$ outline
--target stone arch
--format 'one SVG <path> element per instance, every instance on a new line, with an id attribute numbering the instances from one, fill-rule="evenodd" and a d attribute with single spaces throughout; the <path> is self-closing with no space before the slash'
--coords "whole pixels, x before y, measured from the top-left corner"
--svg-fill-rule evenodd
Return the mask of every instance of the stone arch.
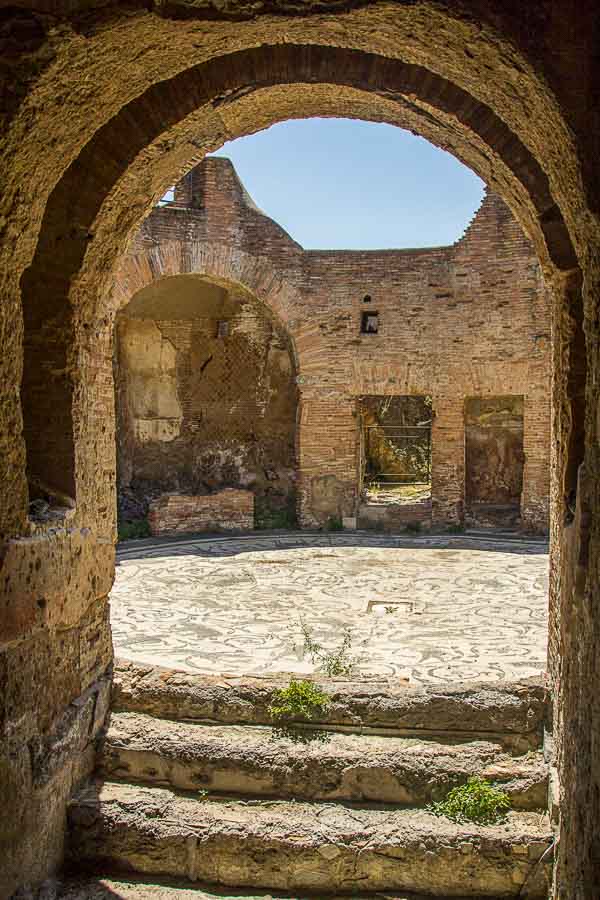
<path id="1" fill-rule="evenodd" d="M 582 10 L 578 22 L 558 14 L 553 4 L 499 6 L 486 0 L 476 4 L 368 4 L 358 3 L 284 4 L 285 14 L 271 4 L 245 5 L 148 4 L 143 7 L 90 9 L 78 21 L 74 2 L 38 2 L 52 17 L 38 21 L 42 50 L 7 102 L 13 119 L 6 143 L 7 180 L 3 197 L 10 224 L 3 250 L 8 348 L 0 362 L 7 389 L 0 475 L 6 492 L 0 522 L 4 535 L 27 533 L 24 461 L 19 396 L 22 369 L 20 296 L 25 310 L 25 365 L 33 375 L 45 343 L 35 339 L 46 317 L 62 347 L 53 376 L 62 381 L 61 407 L 69 416 L 70 470 L 78 487 L 77 523 L 101 535 L 110 535 L 111 425 L 104 420 L 110 399 L 110 319 L 107 302 L 116 261 L 125 240 L 163 189 L 187 167 L 224 141 L 291 115 L 343 114 L 407 125 L 464 159 L 503 195 L 534 241 L 548 278 L 556 287 L 556 445 L 562 447 L 555 469 L 556 494 L 574 482 L 583 454 L 583 390 L 586 379 L 580 263 L 592 317 L 593 290 L 597 290 L 598 202 L 594 129 L 590 128 L 584 77 L 574 64 L 591 13 Z M 584 601 L 590 521 L 586 511 L 562 541 L 568 569 L 562 578 L 564 700 L 570 709 L 564 741 L 571 756 L 564 785 L 574 825 L 563 833 L 560 852 L 567 872 L 563 896 L 577 883 L 594 893 L 594 825 L 598 817 L 597 762 L 590 748 L 598 717 L 582 684 L 592 667 L 599 635 L 592 604 Z M 108 552 L 105 575 L 92 589 L 101 598 L 110 579 Z M 281 60 L 269 79 L 261 76 L 271 54 Z M 398 66 L 412 66 L 414 79 L 396 79 Z M 563 517 L 555 517 L 554 539 L 567 532 Z M 437 97 L 419 90 L 428 83 L 438 85 Z M 60 545 L 68 566 L 71 551 L 66 540 Z M 63 706 L 76 694 L 69 683 Z M 298 57 L 307 60 L 303 83 Z M 586 489 L 593 512 L 592 485 Z M 593 318 L 588 340 L 595 340 Z"/>
<path id="2" fill-rule="evenodd" d="M 284 281 L 267 257 L 258 257 L 220 243 L 203 243 L 199 245 L 180 240 L 169 239 L 151 248 L 139 249 L 125 257 L 116 271 L 109 306 L 112 313 L 124 307 L 133 295 L 160 278 L 183 274 L 202 275 L 214 281 L 223 281 L 239 285 L 254 295 L 285 328 L 289 337 L 295 369 L 299 374 L 299 361 L 292 313 L 295 306 L 302 302 L 300 292 L 289 282 Z"/>
<path id="3" fill-rule="evenodd" d="M 146 505 L 160 494 L 214 492 L 230 486 L 245 488 L 254 495 L 255 513 L 259 522 L 277 513 L 291 515 L 296 497 L 298 422 L 297 356 L 293 334 L 289 331 L 289 312 L 296 291 L 283 283 L 268 260 L 232 252 L 228 246 L 173 239 L 161 241 L 152 247 L 143 246 L 125 258 L 116 276 L 111 302 L 115 312 L 114 356 L 117 464 L 120 517 L 145 515 Z M 217 321 L 222 316 L 228 324 L 225 337 L 218 332 Z"/>
<path id="4" fill-rule="evenodd" d="M 296 86 L 294 101 L 301 115 L 330 114 L 333 95 L 338 103 L 348 90 L 348 102 L 341 104 L 342 112 L 406 124 L 450 149 L 486 177 L 481 153 L 491 155 L 501 177 L 502 192 L 535 243 L 548 275 L 558 280 L 562 271 L 571 279 L 577 267 L 571 238 L 551 192 L 548 176 L 529 149 L 493 110 L 454 84 L 420 66 L 359 51 L 330 47 L 285 45 L 240 51 L 227 58 L 210 61 L 155 85 L 103 125 L 60 179 L 48 201 L 34 259 L 21 281 L 26 328 L 23 397 L 29 458 L 42 458 L 44 440 L 52 447 L 66 431 L 72 454 L 73 482 L 86 483 L 86 458 L 100 449 L 94 424 L 80 408 L 90 376 L 83 374 L 91 350 L 89 341 L 106 343 L 106 297 L 119 248 L 152 200 L 173 180 L 173 166 L 187 167 L 227 137 L 256 130 L 256 117 L 250 123 L 248 103 L 258 100 L 267 106 L 259 126 L 281 119 L 280 103 L 290 115 L 290 97 L 282 99 L 278 84 Z M 34 401 L 43 377 L 37 364 L 44 324 L 50 324 L 57 337 L 59 365 L 54 366 L 62 412 L 39 429 L 40 413 Z M 143 191 L 133 183 L 152 163 L 156 144 L 171 146 Z M 195 141 L 200 152 L 183 166 L 182 148 L 190 150 L 185 138 L 208 116 L 203 138 Z M 78 507 L 97 518 L 98 507 L 106 507 L 102 500 L 78 489 Z M 574 441 L 567 471 L 571 490 L 580 458 L 580 441 Z M 567 313 L 574 319 L 576 335 L 581 335 L 581 304 L 575 299 Z M 583 417 L 582 403 L 573 404 L 574 433 L 581 432 Z M 52 264 L 65 240 L 70 248 L 59 270 Z M 224 122 L 237 111 L 242 121 L 225 129 Z M 51 313 L 44 314 L 40 296 L 51 297 Z M 33 328 L 28 310 L 35 310 Z M 314 85 L 322 85 L 313 98 Z M 221 127 L 213 121 L 217 112 Z"/>

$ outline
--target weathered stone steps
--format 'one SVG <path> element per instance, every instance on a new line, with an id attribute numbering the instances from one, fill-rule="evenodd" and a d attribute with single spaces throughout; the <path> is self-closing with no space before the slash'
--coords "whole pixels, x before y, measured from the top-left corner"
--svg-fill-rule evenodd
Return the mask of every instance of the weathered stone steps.
<path id="1" fill-rule="evenodd" d="M 548 694 L 543 683 L 532 678 L 515 683 L 497 684 L 464 683 L 426 688 L 411 686 L 399 679 L 367 680 L 356 682 L 321 678 L 316 680 L 323 691 L 329 695 L 331 701 L 324 714 L 314 720 L 313 725 L 340 730 L 380 732 L 410 736 L 501 740 L 516 753 L 541 746 Z M 271 725 L 272 721 L 268 708 L 273 703 L 275 691 L 289 684 L 290 676 L 271 676 L 267 678 L 201 675 L 121 661 L 116 665 L 112 704 L 113 710 L 146 713 L 161 718 L 223 724 Z"/>
<path id="2" fill-rule="evenodd" d="M 534 812 L 512 812 L 501 826 L 458 825 L 421 810 L 280 801 L 241 802 L 202 800 L 163 789 L 97 781 L 85 789 L 72 801 L 69 812 L 71 858 L 102 872 L 124 869 L 147 875 L 162 875 L 234 887 L 329 893 L 407 890 L 437 896 L 470 895 L 541 898 L 547 896 L 552 835 L 547 818 Z"/>
<path id="3" fill-rule="evenodd" d="M 132 877 L 118 879 L 98 877 L 69 879 L 61 884 L 57 896 L 57 900 L 318 900 L 322 895 L 313 893 L 301 895 L 277 892 L 263 893 L 221 890 L 213 885 L 192 885 L 188 882 L 154 879 L 150 880 Z M 385 893 L 329 895 L 328 900 L 432 900 L 421 895 L 385 891 Z M 471 895 L 468 900 L 482 900 Z M 435 900 L 449 900 L 449 898 L 439 897 Z M 451 900 L 467 900 L 455 897 Z"/>
<path id="4" fill-rule="evenodd" d="M 112 713 L 109 728 L 99 756 L 99 772 L 109 778 L 168 786 L 175 789 L 315 800 L 365 801 L 419 806 L 444 796 L 450 788 L 465 783 L 473 774 L 501 784 L 510 796 L 514 809 L 541 809 L 547 807 L 548 773 L 540 750 L 518 757 L 510 756 L 497 742 L 477 741 L 450 744 L 431 740 L 317 731 L 313 735 L 305 731 L 286 733 L 264 726 L 207 725 L 176 722 L 136 713 Z"/>

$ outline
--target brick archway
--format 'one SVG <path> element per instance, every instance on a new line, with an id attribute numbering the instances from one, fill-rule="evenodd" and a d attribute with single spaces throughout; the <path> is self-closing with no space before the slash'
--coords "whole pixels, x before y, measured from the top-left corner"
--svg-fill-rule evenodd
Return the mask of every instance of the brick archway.
<path id="1" fill-rule="evenodd" d="M 532 239 L 550 281 L 562 291 L 573 283 L 569 313 L 575 322 L 574 340 L 581 347 L 582 306 L 578 296 L 578 271 L 572 243 L 543 168 L 517 134 L 511 131 L 493 110 L 456 85 L 415 64 L 348 49 L 292 44 L 245 50 L 196 66 L 173 78 L 158 82 L 103 125 L 71 164 L 49 198 L 34 259 L 21 280 L 26 335 L 23 398 L 29 458 L 50 465 L 43 445 L 60 447 L 63 458 L 71 457 L 70 478 L 80 512 L 98 520 L 97 509 L 106 507 L 101 497 L 84 488 L 92 456 L 110 452 L 111 436 L 106 431 L 106 445 L 102 449 L 95 423 L 78 405 L 78 386 L 88 382 L 90 373 L 85 371 L 92 350 L 87 341 L 106 346 L 110 330 L 106 304 L 112 277 L 124 241 L 154 199 L 173 181 L 174 172 L 188 167 L 228 137 L 238 136 L 293 115 L 328 115 L 334 107 L 343 113 L 408 126 L 448 148 L 486 178 L 493 172 L 501 192 Z M 63 378 L 56 378 L 51 417 L 43 408 L 44 429 L 39 428 L 40 413 L 35 406 L 45 379 L 35 362 L 40 356 L 39 342 L 48 318 L 52 323 L 52 339 L 44 338 L 44 353 Z M 560 464 L 569 478 L 562 495 L 574 490 L 580 442 L 573 440 L 570 457 Z M 57 246 L 68 236 L 70 252 L 58 270 L 54 264 Z M 581 435 L 583 416 L 582 403 L 574 403 L 572 434 Z M 199 132 L 203 136 L 193 138 L 197 156 L 189 160 L 190 139 Z M 43 292 L 48 298 L 48 309 L 38 301 Z M 115 154 L 114 147 L 122 145 L 123 153 Z"/>
<path id="2" fill-rule="evenodd" d="M 19 600 L 9 640 L 30 641 L 32 627 L 54 636 L 57 627 L 86 628 L 91 599 L 101 608 L 110 584 L 114 428 L 110 416 L 110 287 L 123 245 L 152 203 L 176 176 L 225 141 L 291 116 L 342 114 L 408 125 L 463 159 L 501 192 L 532 238 L 556 295 L 555 383 L 554 554 L 553 647 L 556 673 L 563 677 L 558 705 L 567 710 L 564 740 L 581 753 L 575 761 L 565 758 L 562 777 L 576 824 L 562 835 L 561 855 L 567 870 L 593 883 L 593 828 L 581 839 L 582 824 L 597 821 L 597 761 L 586 749 L 599 713 L 581 714 L 590 695 L 580 690 L 596 650 L 598 623 L 590 611 L 598 586 L 588 577 L 591 518 L 597 502 L 591 477 L 582 471 L 574 521 L 565 517 L 563 495 L 574 494 L 584 453 L 583 428 L 586 373 L 581 264 L 590 311 L 597 286 L 597 206 L 591 154 L 573 137 L 577 118 L 563 114 L 559 56 L 541 63 L 520 27 L 512 28 L 512 12 L 498 12 L 494 4 L 481 3 L 478 21 L 442 7 L 418 3 L 360 6 L 341 15 L 276 16 L 212 24 L 144 11 L 125 17 L 91 13 L 66 36 L 43 24 L 51 51 L 35 72 L 26 101 L 18 102 L 29 86 L 15 93 L 18 109 L 7 140 L 9 169 L 6 200 L 14 226 L 4 244 L 7 352 L 3 361 L 7 400 L 2 477 L 7 490 L 1 530 L 10 537 L 28 534 L 25 450 L 42 464 L 45 454 L 55 453 L 67 470 L 64 488 L 77 494 L 71 532 L 55 536 L 38 558 L 40 573 Z M 47 729 L 111 658 L 108 643 L 101 661 L 61 676 L 54 705 L 43 712 Z M 50 614 L 35 606 L 47 583 L 63 598 L 50 569 L 59 555 L 66 570 L 76 557 L 77 596 Z M 25 441 L 20 437 L 21 299 L 25 325 L 24 383 Z M 6 565 L 25 568 L 32 548 L 14 544 Z M 87 564 L 73 546 L 73 527 L 89 540 Z M 591 423 L 587 460 L 589 474 L 596 464 Z M 51 868 L 61 850 L 51 849 L 49 864 L 37 863 L 36 876 Z M 54 388 L 48 404 L 40 403 L 50 378 Z M 597 384 L 590 380 L 588 402 L 596 400 Z M 552 25 L 548 46 L 561 39 Z M 95 558 L 96 571 L 90 576 L 89 557 Z M 578 640 L 589 637 L 582 655 Z"/>
<path id="3" fill-rule="evenodd" d="M 110 302 L 111 311 L 115 312 L 127 304 L 136 293 L 158 279 L 176 275 L 202 275 L 212 280 L 236 283 L 245 288 L 265 305 L 270 312 L 285 326 L 292 343 L 295 364 L 298 368 L 298 356 L 295 343 L 295 332 L 290 326 L 290 317 L 294 306 L 300 302 L 299 293 L 289 282 L 285 282 L 267 257 L 254 256 L 220 243 L 204 243 L 200 245 L 181 240 L 162 240 L 156 247 L 141 249 L 126 256 L 116 272 Z"/>

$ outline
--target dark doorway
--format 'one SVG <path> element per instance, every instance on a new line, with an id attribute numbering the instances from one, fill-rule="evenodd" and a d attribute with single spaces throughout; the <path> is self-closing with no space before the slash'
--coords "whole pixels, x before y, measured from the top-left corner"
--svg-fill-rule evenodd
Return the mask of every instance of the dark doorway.
<path id="1" fill-rule="evenodd" d="M 517 527 L 520 523 L 521 494 L 523 483 L 524 452 L 523 447 L 523 424 L 524 398 L 520 395 L 484 398 L 470 398 L 465 401 L 465 495 L 467 524 L 476 526 L 505 527 Z"/>

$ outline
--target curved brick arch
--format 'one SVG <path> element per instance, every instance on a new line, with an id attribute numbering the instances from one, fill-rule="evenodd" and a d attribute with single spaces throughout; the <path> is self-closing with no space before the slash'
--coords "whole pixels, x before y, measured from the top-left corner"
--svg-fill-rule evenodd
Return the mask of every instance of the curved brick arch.
<path id="1" fill-rule="evenodd" d="M 284 327 L 289 338 L 295 372 L 299 373 L 299 358 L 296 343 L 297 335 L 292 317 L 293 311 L 302 302 L 299 292 L 277 272 L 268 258 L 254 256 L 220 243 L 204 243 L 200 245 L 184 241 L 171 239 L 162 241 L 152 248 L 141 248 L 126 256 L 116 273 L 110 301 L 112 313 L 122 309 L 139 291 L 160 279 L 178 275 L 200 275 L 216 282 L 235 283 L 255 296 Z"/>
<path id="2" fill-rule="evenodd" d="M 196 140 L 199 156 L 231 137 L 256 129 L 255 123 L 228 121 L 237 104 L 251 102 L 254 94 L 267 91 L 265 120 L 276 121 L 284 117 L 269 91 L 281 84 L 304 85 L 306 107 L 298 109 L 301 115 L 319 114 L 319 101 L 306 101 L 313 85 L 327 85 L 344 111 L 344 91 L 357 91 L 385 102 L 387 111 L 376 113 L 380 120 L 393 121 L 388 108 L 398 106 L 417 129 L 429 132 L 440 145 L 445 134 L 454 151 L 480 170 L 482 148 L 494 157 L 514 191 L 509 200 L 523 199 L 522 221 L 525 217 L 538 251 L 554 270 L 577 268 L 571 240 L 550 190 L 548 176 L 525 145 L 492 110 L 454 84 L 419 66 L 355 50 L 309 45 L 257 47 L 217 59 L 211 60 L 152 86 L 101 127 L 58 182 L 47 204 L 35 258 L 21 280 L 26 337 L 22 395 L 29 459 L 55 473 L 44 448 L 49 443 L 73 463 L 61 467 L 60 476 L 83 509 L 106 508 L 100 497 L 84 496 L 79 486 L 85 480 L 86 458 L 99 450 L 94 427 L 79 403 L 89 379 L 84 371 L 86 361 L 105 326 L 105 301 L 111 274 L 123 242 L 153 198 L 173 177 L 173 165 L 191 133 L 204 129 Z M 53 338 L 43 346 L 54 371 L 65 375 L 54 379 L 51 417 L 45 416 L 44 438 L 35 401 L 39 393 L 39 340 L 49 319 Z M 160 164 L 149 195 L 143 176 L 153 161 L 151 146 L 161 154 L 167 145 L 168 170 Z M 76 338 L 72 310 L 86 330 Z"/>
<path id="3" fill-rule="evenodd" d="M 4 563 L 7 574 L 30 572 L 13 583 L 6 634 L 16 649 L 7 658 L 8 684 L 24 685 L 10 723 L 34 722 L 22 745 L 55 727 L 69 705 L 111 661 L 105 599 L 111 579 L 111 429 L 110 320 L 106 303 L 116 261 L 127 238 L 163 187 L 206 152 L 232 137 L 293 115 L 349 114 L 407 125 L 452 151 L 494 184 L 532 235 L 543 263 L 553 259 L 565 274 L 556 275 L 555 401 L 557 462 L 552 476 L 559 495 L 570 432 L 579 449 L 569 464 L 573 474 L 582 458 L 580 398 L 586 377 L 582 321 L 582 276 L 570 262 L 573 243 L 585 278 L 588 346 L 594 368 L 587 386 L 590 410 L 597 401 L 597 301 L 600 191 L 597 170 L 596 62 L 593 53 L 597 17 L 593 3 L 577 6 L 546 0 L 538 4 L 478 2 L 332 3 L 198 3 L 175 0 L 126 5 L 36 0 L 18 5 L 51 13 L 25 30 L 23 56 L 8 54 L 6 108 L 12 122 L 6 145 L 2 279 L 4 352 L 0 361 L 4 380 L 0 528 L 9 538 L 28 533 L 19 394 L 22 367 L 20 287 L 23 293 L 31 364 L 44 390 L 44 377 L 63 381 L 68 427 L 79 501 L 73 530 L 37 544 L 13 541 Z M 555 707 L 563 714 L 562 757 L 561 896 L 593 896 L 598 880 L 595 838 L 599 817 L 598 711 L 593 680 L 600 637 L 595 569 L 599 536 L 589 533 L 597 508 L 597 440 L 590 414 L 581 494 L 574 522 L 555 516 L 556 579 L 554 653 L 562 685 Z M 18 835 L 9 834 L 8 895 L 22 883 L 26 872 L 38 883 L 60 863 L 60 847 L 47 850 L 46 834 L 62 831 L 65 799 L 23 799 L 20 771 L 11 782 L 7 820 L 19 822 Z M 404 94 L 392 80 L 371 82 L 368 57 L 422 68 L 423 80 L 442 89 L 437 98 L 418 96 L 406 76 Z M 321 59 L 348 51 L 364 66 L 362 79 L 342 87 Z M 266 81 L 248 56 L 281 53 L 279 80 Z M 314 80 L 298 83 L 292 53 L 311 57 Z M 202 64 L 205 76 L 190 80 L 192 111 L 183 115 L 189 72 Z M 42 450 L 52 451 L 51 430 L 42 416 Z M 56 623 L 69 637 L 54 655 Z M 41 635 L 54 653 L 42 663 Z M 367 99 L 350 99 L 363 83 Z M 36 676 L 27 671 L 28 659 L 35 659 Z M 36 699 L 24 709 L 20 697 Z"/>

